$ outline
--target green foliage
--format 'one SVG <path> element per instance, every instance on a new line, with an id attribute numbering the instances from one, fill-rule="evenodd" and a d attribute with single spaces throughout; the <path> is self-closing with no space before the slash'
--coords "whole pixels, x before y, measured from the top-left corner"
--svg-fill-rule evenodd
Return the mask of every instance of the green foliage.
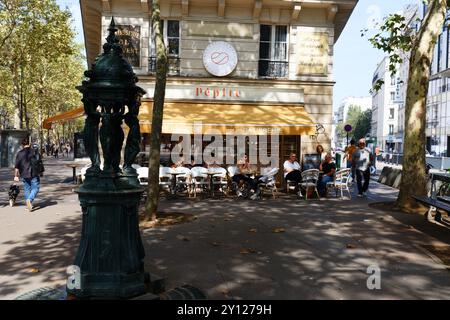
<path id="1" fill-rule="evenodd" d="M 371 124 L 372 110 L 367 110 L 362 113 L 360 106 L 355 105 L 351 105 L 348 110 L 346 123 L 338 125 L 336 131 L 341 140 L 341 138 L 346 137 L 347 133 L 344 129 L 345 124 L 349 124 L 352 126 L 352 130 L 349 134 L 349 138 L 353 138 L 357 140 L 363 137 L 370 132 Z"/>
<path id="2" fill-rule="evenodd" d="M 6 111 L 10 125 L 13 124 L 22 111 L 21 126 L 41 130 L 42 121 L 49 116 L 80 106 L 81 97 L 75 87 L 80 84 L 83 78 L 84 64 L 84 58 L 80 53 L 82 48 L 74 42 L 75 34 L 70 25 L 71 15 L 68 10 L 61 10 L 54 0 L 0 0 L 0 80 L 2 84 L 0 88 L 0 107 Z"/>
<path id="3" fill-rule="evenodd" d="M 389 57 L 389 70 L 392 76 L 396 73 L 397 65 L 403 62 L 401 52 L 409 52 L 411 49 L 415 39 L 415 35 L 409 25 L 405 17 L 399 14 L 392 14 L 386 17 L 385 17 L 378 33 L 369 38 L 369 42 L 373 45 L 374 48 L 379 49 L 387 53 Z M 380 90 L 384 83 L 384 79 L 377 79 L 373 84 L 371 92 L 375 91 L 376 92 Z M 361 30 L 361 35 L 364 36 L 368 33 L 368 29 Z"/>
<path id="4" fill-rule="evenodd" d="M 352 133 L 353 139 L 357 140 L 364 137 L 369 133 L 370 133 L 371 128 L 372 114 L 372 110 L 370 109 L 359 114 L 357 119 L 356 120 L 354 130 Z"/>

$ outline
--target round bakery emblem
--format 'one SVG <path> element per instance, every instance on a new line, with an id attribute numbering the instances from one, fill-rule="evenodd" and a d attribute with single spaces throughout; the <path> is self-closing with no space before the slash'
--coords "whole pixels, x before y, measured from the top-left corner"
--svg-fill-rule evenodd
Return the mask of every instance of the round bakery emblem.
<path id="1" fill-rule="evenodd" d="M 213 75 L 221 77 L 228 75 L 236 68 L 237 62 L 237 55 L 236 51 L 232 45 L 227 42 L 222 41 L 218 41 L 212 43 L 208 45 L 203 54 L 203 62 L 205 67 L 207 71 Z"/>

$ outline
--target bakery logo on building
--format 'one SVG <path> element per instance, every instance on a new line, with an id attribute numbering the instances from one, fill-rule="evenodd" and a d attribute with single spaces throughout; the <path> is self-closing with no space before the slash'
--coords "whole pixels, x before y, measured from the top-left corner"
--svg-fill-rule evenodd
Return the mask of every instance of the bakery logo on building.
<path id="1" fill-rule="evenodd" d="M 218 99 L 235 98 L 239 98 L 241 95 L 239 89 L 233 88 L 229 88 L 221 87 L 223 88 L 213 87 L 201 87 L 199 86 L 195 88 L 195 97 L 206 99 Z"/>
<path id="2" fill-rule="evenodd" d="M 235 49 L 230 43 L 222 41 L 217 41 L 209 44 L 204 51 L 203 56 L 203 63 L 207 71 L 211 74 L 215 76 L 222 77 L 228 75 L 233 72 L 237 65 L 237 54 Z"/>

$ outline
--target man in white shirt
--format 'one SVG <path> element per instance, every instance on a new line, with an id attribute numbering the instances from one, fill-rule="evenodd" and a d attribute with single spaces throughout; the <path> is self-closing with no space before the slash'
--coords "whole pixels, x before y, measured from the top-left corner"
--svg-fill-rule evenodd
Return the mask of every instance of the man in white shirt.
<path id="1" fill-rule="evenodd" d="M 301 169 L 300 165 L 296 160 L 296 155 L 295 153 L 291 153 L 289 159 L 284 162 L 284 177 L 286 181 L 294 181 L 296 184 L 296 190 L 298 185 L 301 181 Z"/>
<path id="2" fill-rule="evenodd" d="M 365 196 L 369 186 L 370 176 L 370 167 L 373 163 L 373 158 L 372 154 L 369 149 L 366 148 L 366 144 L 365 139 L 360 139 L 358 142 L 359 149 L 358 149 L 353 153 L 352 158 L 353 159 L 352 164 L 356 172 L 356 176 L 358 192 L 358 197 Z M 362 183 L 362 179 L 364 176 L 364 183 Z"/>

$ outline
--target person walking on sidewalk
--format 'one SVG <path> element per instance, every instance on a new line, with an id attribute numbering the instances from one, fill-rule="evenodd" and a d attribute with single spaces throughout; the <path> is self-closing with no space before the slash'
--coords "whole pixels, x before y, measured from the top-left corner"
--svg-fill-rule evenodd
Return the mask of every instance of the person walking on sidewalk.
<path id="1" fill-rule="evenodd" d="M 373 163 L 373 156 L 369 149 L 366 148 L 366 144 L 365 139 L 360 139 L 358 142 L 358 149 L 353 153 L 352 158 L 352 166 L 356 175 L 357 184 L 358 192 L 358 197 L 362 197 L 365 196 L 369 186 L 370 176 L 370 167 Z M 364 177 L 364 183 L 361 181 Z"/>
<path id="2" fill-rule="evenodd" d="M 345 149 L 345 154 L 344 159 L 348 160 L 347 161 L 347 165 L 346 168 L 352 168 L 352 157 L 353 153 L 357 150 L 357 148 L 355 144 L 355 140 L 353 139 L 351 139 L 350 144 Z"/>
<path id="3" fill-rule="evenodd" d="M 27 209 L 31 212 L 33 208 L 32 204 L 38 193 L 40 188 L 40 176 L 42 175 L 42 171 L 34 165 L 36 157 L 36 151 L 38 154 L 38 150 L 34 150 L 30 145 L 29 137 L 27 137 L 22 140 L 22 149 L 16 154 L 14 181 L 19 181 L 19 177 L 22 179 Z"/>

